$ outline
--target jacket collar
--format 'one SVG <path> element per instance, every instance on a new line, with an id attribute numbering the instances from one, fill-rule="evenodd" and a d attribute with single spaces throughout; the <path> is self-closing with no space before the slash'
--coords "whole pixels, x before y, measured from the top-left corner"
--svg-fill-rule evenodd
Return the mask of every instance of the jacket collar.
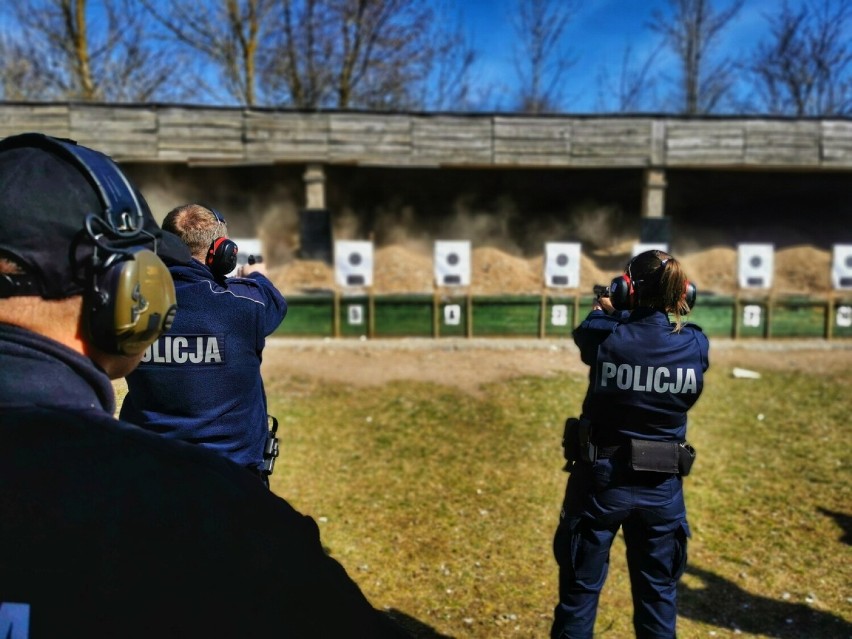
<path id="1" fill-rule="evenodd" d="M 23 328 L 7 324 L 0 323 L 0 406 L 7 407 L 37 406 L 86 410 L 97 409 L 112 415 L 115 410 L 115 396 L 112 384 L 105 372 L 90 359 L 55 341 Z"/>

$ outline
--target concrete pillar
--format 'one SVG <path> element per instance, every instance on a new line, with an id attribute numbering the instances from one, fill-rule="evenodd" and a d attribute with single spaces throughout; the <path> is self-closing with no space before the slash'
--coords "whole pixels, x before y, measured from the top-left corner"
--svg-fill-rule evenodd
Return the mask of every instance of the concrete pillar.
<path id="1" fill-rule="evenodd" d="M 665 207 L 665 190 L 667 185 L 666 180 L 665 170 L 652 168 L 645 170 L 644 177 L 641 214 L 643 218 L 660 218 L 664 217 Z"/>
<path id="2" fill-rule="evenodd" d="M 303 259 L 321 260 L 330 265 L 332 261 L 332 233 L 330 213 L 326 207 L 325 186 L 326 177 L 323 164 L 309 164 L 303 176 L 305 184 L 305 208 L 300 211 L 300 246 L 298 254 Z"/>
<path id="3" fill-rule="evenodd" d="M 665 210 L 665 200 L 666 178 L 664 169 L 646 169 L 644 176 L 642 208 L 641 213 L 640 242 L 665 245 L 667 251 L 671 240 L 670 221 L 664 214 Z"/>
<path id="4" fill-rule="evenodd" d="M 326 179 L 323 165 L 319 164 L 309 164 L 303 176 L 305 182 L 306 196 L 306 210 L 324 210 L 326 207 L 325 190 L 325 181 Z"/>

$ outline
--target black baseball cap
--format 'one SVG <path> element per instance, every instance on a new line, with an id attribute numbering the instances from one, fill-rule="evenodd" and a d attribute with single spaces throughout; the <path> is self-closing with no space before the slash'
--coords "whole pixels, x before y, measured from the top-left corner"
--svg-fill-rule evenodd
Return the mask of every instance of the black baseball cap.
<path id="1" fill-rule="evenodd" d="M 26 274 L 22 276 L 0 276 L 0 298 L 21 295 L 39 295 L 46 299 L 59 299 L 82 293 L 85 288 L 85 265 L 96 249 L 95 235 L 100 248 L 123 250 L 139 246 L 154 250 L 166 264 L 189 263 L 191 256 L 187 248 L 178 237 L 160 228 L 141 194 L 108 156 L 67 139 L 55 138 L 39 133 L 25 133 L 0 140 L 0 256 L 9 257 L 21 265 Z"/>

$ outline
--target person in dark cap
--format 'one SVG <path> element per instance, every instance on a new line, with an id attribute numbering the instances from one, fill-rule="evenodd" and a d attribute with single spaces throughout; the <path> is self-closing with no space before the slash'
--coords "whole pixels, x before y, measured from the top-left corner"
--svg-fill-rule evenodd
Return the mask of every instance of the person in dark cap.
<path id="1" fill-rule="evenodd" d="M 166 264 L 186 263 L 190 258 L 182 242 L 157 227 L 145 201 L 109 157 L 71 142 L 30 132 L 0 140 L 0 638 L 85 637 L 337 637 L 344 633 L 367 637 L 406 636 L 386 615 L 373 607 L 342 566 L 325 553 L 314 520 L 299 513 L 233 462 L 204 448 L 161 437 L 114 418 L 115 400 L 111 380 L 129 374 L 150 344 L 169 328 L 175 313 L 175 289 Z"/>
<path id="2" fill-rule="evenodd" d="M 193 255 L 189 263 L 170 266 L 180 311 L 171 332 L 162 336 L 147 349 L 138 368 L 127 377 L 128 391 L 122 404 L 120 417 L 147 430 L 207 447 L 241 465 L 268 485 L 275 459 L 275 435 L 270 432 L 266 398 L 261 371 L 262 354 L 267 337 L 279 327 L 287 312 L 287 302 L 274 285 L 261 271 L 263 263 L 246 264 L 241 270 L 242 277 L 230 277 L 237 264 L 237 245 L 228 238 L 225 218 L 217 211 L 198 204 L 187 204 L 175 208 L 165 216 L 162 227 L 181 239 Z"/>

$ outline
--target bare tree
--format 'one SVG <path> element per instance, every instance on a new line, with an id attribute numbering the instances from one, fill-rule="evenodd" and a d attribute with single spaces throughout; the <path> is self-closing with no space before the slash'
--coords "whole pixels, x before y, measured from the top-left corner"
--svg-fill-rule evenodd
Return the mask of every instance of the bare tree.
<path id="1" fill-rule="evenodd" d="M 468 110 L 475 109 L 481 96 L 473 95 L 471 74 L 477 57 L 464 30 L 459 15 L 455 16 L 455 22 L 451 22 L 452 0 L 448 0 L 440 5 L 436 12 L 436 18 L 430 31 L 432 57 L 428 64 L 429 72 L 422 80 L 420 89 L 421 95 L 418 106 L 430 110 Z"/>
<path id="2" fill-rule="evenodd" d="M 852 113 L 852 47 L 846 35 L 852 12 L 852 0 L 826 0 L 807 2 L 794 12 L 785 1 L 779 13 L 767 16 L 772 35 L 758 45 L 751 64 L 757 90 L 763 102 L 762 106 L 771 114 L 803 116 L 847 115 Z"/>
<path id="3" fill-rule="evenodd" d="M 638 112 L 644 110 L 652 109 L 655 102 L 656 79 L 652 74 L 655 68 L 657 57 L 662 49 L 662 43 L 636 65 L 636 59 L 631 46 L 625 47 L 619 72 L 618 78 L 614 82 L 605 70 L 600 72 L 597 79 L 598 85 L 597 110 L 602 111 L 610 110 L 622 113 Z"/>
<path id="4" fill-rule="evenodd" d="M 147 41 L 141 14 L 133 3 L 127 0 L 105 0 L 96 7 L 83 0 L 20 0 L 12 5 L 12 14 L 18 30 L 18 37 L 6 36 L 2 45 L 6 53 L 2 66 L 4 94 L 8 98 L 12 95 L 19 99 L 68 99 L 88 101 L 138 102 L 148 100 L 158 92 L 166 90 L 173 66 L 166 64 L 165 56 Z"/>
<path id="5" fill-rule="evenodd" d="M 710 113 L 717 107 L 733 85 L 734 64 L 729 58 L 723 58 L 714 64 L 709 57 L 723 31 L 742 8 L 744 0 L 734 0 L 727 9 L 717 11 L 711 0 L 668 0 L 675 14 L 668 18 L 660 9 L 653 12 L 650 27 L 661 35 L 678 57 L 682 71 L 681 85 L 683 96 L 682 112 L 689 114 Z"/>
<path id="6" fill-rule="evenodd" d="M 217 72 L 217 78 L 224 86 L 230 98 L 243 105 L 253 106 L 260 101 L 258 87 L 258 68 L 264 55 L 268 55 L 265 49 L 265 39 L 270 36 L 271 23 L 270 16 L 276 0 L 215 0 L 211 2 L 158 2 L 154 0 L 138 0 L 148 13 L 165 31 L 175 50 L 182 50 L 201 55 Z M 202 78 L 196 77 L 202 86 L 206 86 Z"/>
<path id="7" fill-rule="evenodd" d="M 576 63 L 576 59 L 565 52 L 561 47 L 565 29 L 578 5 L 577 0 L 519 0 L 518 11 L 514 24 L 517 40 L 515 55 L 515 64 L 520 83 L 518 103 L 520 111 L 535 114 L 556 110 L 562 95 L 561 83 L 566 70 Z"/>
<path id="8" fill-rule="evenodd" d="M 0 37 L 0 59 L 3 63 L 0 67 L 0 98 L 6 101 L 18 101 L 35 100 L 48 101 L 64 97 L 58 91 L 58 87 L 62 84 L 56 76 L 54 66 L 44 51 L 39 55 L 34 55 L 35 51 L 32 40 L 26 38 L 24 33 L 3 33 Z"/>
<path id="9" fill-rule="evenodd" d="M 328 108 L 404 109 L 422 106 L 424 85 L 440 71 L 439 64 L 445 64 L 445 81 L 449 82 L 455 71 L 463 72 L 469 66 L 470 54 L 459 34 L 440 32 L 439 14 L 429 0 L 279 0 L 275 28 L 278 38 L 264 72 L 268 87 L 276 94 L 278 103 L 309 109 Z"/>

